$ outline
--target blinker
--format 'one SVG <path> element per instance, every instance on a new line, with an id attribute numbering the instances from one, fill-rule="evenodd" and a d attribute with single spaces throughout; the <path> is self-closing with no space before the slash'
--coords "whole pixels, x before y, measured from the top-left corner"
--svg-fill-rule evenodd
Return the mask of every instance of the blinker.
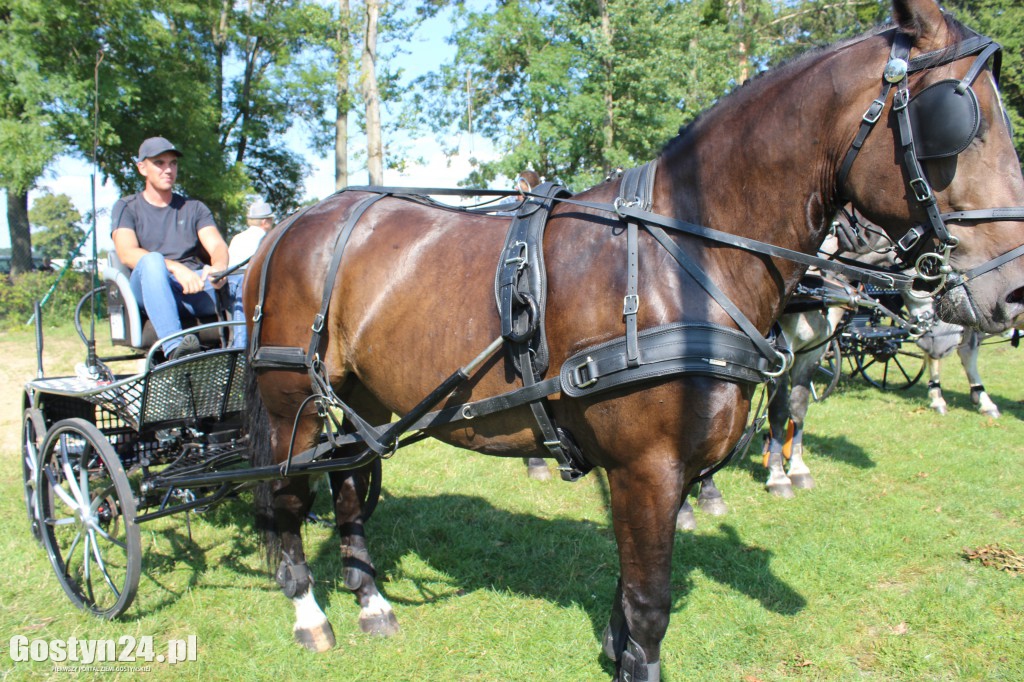
<path id="1" fill-rule="evenodd" d="M 883 72 L 883 78 L 889 83 L 895 84 L 900 82 L 906 77 L 908 70 L 908 62 L 901 58 L 895 57 L 889 60 L 886 65 Z"/>
<path id="2" fill-rule="evenodd" d="M 958 155 L 970 145 L 979 130 L 981 117 L 977 96 L 970 87 L 961 88 L 961 81 L 950 79 L 932 84 L 913 97 L 909 105 L 909 113 L 916 155 L 921 160 L 943 158 Z"/>

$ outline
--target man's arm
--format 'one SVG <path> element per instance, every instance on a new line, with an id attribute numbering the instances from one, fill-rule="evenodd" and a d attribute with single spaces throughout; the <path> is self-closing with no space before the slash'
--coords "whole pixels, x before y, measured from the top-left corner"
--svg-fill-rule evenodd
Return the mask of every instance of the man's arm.
<path id="1" fill-rule="evenodd" d="M 124 228 L 116 228 L 111 235 L 119 260 L 130 269 L 134 269 L 141 258 L 150 252 L 139 245 L 136 233 L 132 229 Z M 186 266 L 177 261 L 164 259 L 168 270 L 182 286 L 184 293 L 188 294 L 197 293 L 203 290 L 204 286 L 202 278 Z"/>
<path id="2" fill-rule="evenodd" d="M 227 269 L 229 261 L 229 250 L 226 242 L 215 225 L 209 225 L 198 230 L 198 236 L 201 244 L 210 256 L 211 262 L 210 266 L 204 268 L 204 280 L 210 272 L 219 272 Z M 211 282 L 216 289 L 224 285 L 226 278 Z"/>
<path id="3" fill-rule="evenodd" d="M 149 252 L 139 246 L 136 233 L 131 229 L 118 227 L 112 232 L 112 238 L 118 258 L 122 263 L 130 269 L 134 269 L 140 259 Z"/>

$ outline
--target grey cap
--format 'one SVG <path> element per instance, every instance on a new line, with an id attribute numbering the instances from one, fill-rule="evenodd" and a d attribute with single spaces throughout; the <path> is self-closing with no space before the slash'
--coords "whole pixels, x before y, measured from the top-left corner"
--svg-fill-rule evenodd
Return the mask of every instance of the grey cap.
<path id="1" fill-rule="evenodd" d="M 247 215 L 248 219 L 261 219 L 274 217 L 274 213 L 270 205 L 261 199 L 257 200 L 249 207 Z"/>
<path id="2" fill-rule="evenodd" d="M 154 157 L 166 152 L 174 152 L 179 158 L 182 154 L 172 143 L 165 138 L 161 137 L 152 137 L 145 140 L 141 145 L 139 149 L 138 161 Z"/>

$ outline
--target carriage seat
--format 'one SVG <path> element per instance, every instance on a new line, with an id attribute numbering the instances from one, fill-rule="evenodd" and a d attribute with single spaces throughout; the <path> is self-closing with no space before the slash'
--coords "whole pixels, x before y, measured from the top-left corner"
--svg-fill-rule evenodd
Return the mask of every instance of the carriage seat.
<path id="1" fill-rule="evenodd" d="M 135 297 L 130 285 L 130 269 L 120 261 L 115 250 L 110 250 L 102 274 L 107 290 L 107 307 L 112 345 L 125 346 L 140 351 L 148 351 L 157 340 L 157 335 L 144 310 Z M 202 345 L 216 347 L 222 345 L 220 333 L 215 329 L 208 329 L 199 334 Z M 197 318 L 188 315 L 181 318 L 183 328 L 220 321 L 222 315 Z"/>

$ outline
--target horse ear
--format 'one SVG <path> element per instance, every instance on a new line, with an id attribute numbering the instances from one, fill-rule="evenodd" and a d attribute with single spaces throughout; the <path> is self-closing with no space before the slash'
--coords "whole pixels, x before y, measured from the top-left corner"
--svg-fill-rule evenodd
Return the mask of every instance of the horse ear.
<path id="1" fill-rule="evenodd" d="M 912 37 L 914 45 L 925 52 L 945 45 L 946 31 L 945 19 L 941 9 L 935 0 L 893 0 L 893 17 L 900 29 Z"/>

